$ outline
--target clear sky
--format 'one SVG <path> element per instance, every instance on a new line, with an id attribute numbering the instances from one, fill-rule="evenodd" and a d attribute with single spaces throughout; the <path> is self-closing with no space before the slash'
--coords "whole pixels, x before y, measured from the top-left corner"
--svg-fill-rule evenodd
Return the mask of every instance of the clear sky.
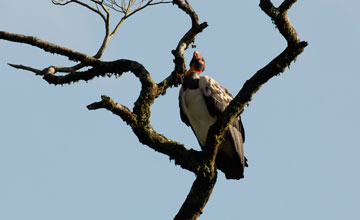
<path id="1" fill-rule="evenodd" d="M 97 78 L 87 83 L 81 82 L 73 85 L 53 86 L 32 73 L 10 68 L 7 63 L 20 63 L 42 69 L 51 65 L 67 65 L 72 64 L 62 57 L 45 53 L 41 50 L 26 45 L 0 41 L 0 219 L 7 220 L 152 219 L 172 219 L 184 200 L 195 178 L 193 174 L 177 166 L 166 156 L 158 153 L 139 143 L 129 127 L 119 118 L 106 110 L 88 111 L 85 106 L 100 99 L 100 95 L 105 94 L 131 108 L 139 92 L 139 81 L 129 73 L 119 78 Z M 305 219 L 350 220 L 360 219 L 360 172 L 359 147 L 360 77 L 359 73 L 360 29 L 359 1 L 299 0 L 289 12 L 290 18 L 302 40 L 308 41 L 309 45 L 285 73 L 271 80 L 261 88 L 242 115 L 246 133 L 245 150 L 249 165 L 245 172 L 245 179 L 230 182 L 220 173 L 213 193 L 200 219 L 215 220 L 255 219 L 301 220 Z M 207 65 L 205 74 L 214 78 L 235 95 L 240 89 L 244 82 L 285 48 L 286 44 L 270 20 L 258 7 L 259 0 L 231 1 L 191 1 L 201 21 L 208 21 L 209 27 L 197 37 L 196 46 L 205 58 Z M 77 5 L 62 7 L 52 5 L 50 0 L 20 1 L 2 1 L 0 9 L 0 30 L 31 35 L 93 56 L 102 41 L 104 27 L 98 16 Z M 123 25 L 103 56 L 103 60 L 132 59 L 142 63 L 157 82 L 169 75 L 173 68 L 171 51 L 190 24 L 188 17 L 175 6 L 171 4 L 146 9 L 132 17 Z M 177 97 L 179 88 L 172 88 L 153 105 L 151 121 L 157 131 L 192 148 L 199 149 L 195 136 L 180 120 Z M 194 49 L 186 51 L 188 63 Z"/>

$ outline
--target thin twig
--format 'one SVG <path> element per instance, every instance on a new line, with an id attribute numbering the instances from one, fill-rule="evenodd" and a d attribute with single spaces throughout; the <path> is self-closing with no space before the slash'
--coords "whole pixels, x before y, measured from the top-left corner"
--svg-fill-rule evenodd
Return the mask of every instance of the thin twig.
<path id="1" fill-rule="evenodd" d="M 25 70 L 33 72 L 37 75 L 43 75 L 43 71 L 38 69 L 23 65 L 13 64 L 9 63 L 7 64 L 14 68 L 19 69 Z"/>

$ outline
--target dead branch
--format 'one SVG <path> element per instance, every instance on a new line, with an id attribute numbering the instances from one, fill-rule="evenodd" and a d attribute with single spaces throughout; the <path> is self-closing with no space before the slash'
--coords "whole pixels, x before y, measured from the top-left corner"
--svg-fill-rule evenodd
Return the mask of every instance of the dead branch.
<path id="1" fill-rule="evenodd" d="M 174 0 L 172 4 L 175 4 L 182 10 L 189 15 L 192 21 L 192 26 L 179 41 L 179 42 L 175 50 L 171 51 L 174 56 L 174 62 L 175 66 L 174 69 L 170 75 L 158 84 L 158 92 L 157 96 L 160 95 L 164 95 L 169 87 L 178 86 L 182 81 L 183 77 L 183 73 L 185 73 L 186 67 L 184 55 L 184 52 L 188 47 L 194 40 L 196 35 L 203 31 L 208 25 L 206 22 L 199 24 L 198 17 L 194 10 L 192 9 L 191 5 L 186 2 L 179 0 Z"/>
<path id="2" fill-rule="evenodd" d="M 228 126 L 237 116 L 241 114 L 247 104 L 251 101 L 252 97 L 260 88 L 264 84 L 273 77 L 285 71 L 286 67 L 289 67 L 291 63 L 296 60 L 297 56 L 301 54 L 308 43 L 304 41 L 300 41 L 300 37 L 298 36 L 287 15 L 287 12 L 296 1 L 297 0 L 285 0 L 278 8 L 274 7 L 270 0 L 260 0 L 260 7 L 274 22 L 277 28 L 287 41 L 288 45 L 283 52 L 276 57 L 268 64 L 258 71 L 248 80 L 245 83 L 239 92 L 216 122 L 210 127 L 207 138 L 206 144 L 208 152 L 206 153 L 210 158 L 216 155 L 218 146 L 221 142 L 221 138 L 224 134 Z"/>

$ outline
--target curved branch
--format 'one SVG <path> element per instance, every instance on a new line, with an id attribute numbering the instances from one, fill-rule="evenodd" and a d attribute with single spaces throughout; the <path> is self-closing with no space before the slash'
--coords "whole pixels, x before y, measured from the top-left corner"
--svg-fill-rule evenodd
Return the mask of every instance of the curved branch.
<path id="1" fill-rule="evenodd" d="M 201 215 L 203 210 L 211 195 L 213 189 L 215 185 L 217 178 L 217 173 L 215 168 L 215 172 L 211 175 L 207 176 L 197 175 L 197 176 L 186 199 L 179 211 L 173 220 L 195 220 Z"/>
<path id="2" fill-rule="evenodd" d="M 183 76 L 186 70 L 185 58 L 184 57 L 184 52 L 188 47 L 195 39 L 196 35 L 203 31 L 208 25 L 206 22 L 199 24 L 197 15 L 188 2 L 184 2 L 180 0 L 174 0 L 172 4 L 175 4 L 182 10 L 189 15 L 192 21 L 192 27 L 184 35 L 180 40 L 175 50 L 171 51 L 174 57 L 174 62 L 175 66 L 174 69 L 170 75 L 158 84 L 158 92 L 157 96 L 165 94 L 167 89 L 173 86 L 178 86 L 182 82 Z"/>
<path id="3" fill-rule="evenodd" d="M 67 1 L 63 3 L 59 2 L 55 0 L 52 0 L 52 3 L 55 5 L 59 5 L 63 6 L 73 2 L 85 7 L 92 11 L 101 16 L 101 17 L 105 22 L 106 18 L 105 17 L 100 11 L 85 3 L 77 0 L 73 0 Z"/>
<path id="4" fill-rule="evenodd" d="M 93 79 L 93 78 L 102 76 L 103 77 L 113 75 L 121 76 L 124 72 L 132 72 L 137 77 L 138 77 L 143 85 L 149 85 L 156 84 L 152 80 L 149 73 L 143 66 L 143 65 L 135 61 L 125 59 L 115 60 L 117 61 L 108 62 L 98 61 L 97 65 L 85 71 L 72 72 L 68 74 L 63 76 L 59 76 L 52 74 L 48 74 L 48 68 L 44 70 L 44 78 L 48 83 L 57 85 L 60 84 L 66 84 L 79 81 L 81 80 L 86 81 Z"/>
<path id="5" fill-rule="evenodd" d="M 297 0 L 285 0 L 279 7 L 279 9 L 278 7 L 280 13 L 283 13 L 289 10 L 292 6 Z"/>
<path id="6" fill-rule="evenodd" d="M 286 0 L 280 5 L 284 8 L 280 9 L 274 7 L 270 0 L 260 0 L 260 6 L 262 10 L 272 18 L 279 31 L 284 37 L 287 40 L 288 44 L 287 48 L 267 65 L 255 73 L 250 79 L 246 81 L 242 88 L 223 113 L 211 127 L 208 132 L 206 144 L 206 154 L 211 160 L 215 159 L 218 147 L 221 142 L 223 136 L 229 125 L 244 109 L 247 103 L 251 101 L 252 97 L 260 88 L 264 84 L 273 77 L 285 71 L 285 68 L 290 66 L 291 62 L 295 61 L 298 55 L 300 55 L 308 44 L 306 41 L 301 42 L 294 28 L 291 24 L 287 15 L 287 11 L 296 0 Z"/>
<path id="7" fill-rule="evenodd" d="M 175 161 L 175 164 L 179 165 L 183 168 L 193 172 L 198 173 L 203 172 L 204 169 L 201 168 L 202 155 L 201 152 L 190 149 L 191 150 L 186 149 L 183 145 L 177 142 L 173 141 L 158 133 L 152 128 L 150 124 L 146 124 L 145 127 L 142 122 L 138 123 L 138 116 L 125 106 L 118 104 L 109 97 L 104 95 L 100 97 L 102 100 L 98 102 L 94 102 L 86 107 L 90 110 L 95 110 L 104 108 L 108 110 L 122 118 L 132 129 L 138 138 L 140 142 L 148 146 L 158 152 L 168 155 L 170 159 Z"/>
<path id="8" fill-rule="evenodd" d="M 99 102 L 95 102 L 87 106 L 88 109 L 91 110 L 95 110 L 103 108 L 107 109 L 120 117 L 129 125 L 131 126 L 135 126 L 136 122 L 136 116 L 132 113 L 130 109 L 129 109 L 125 106 L 117 103 L 110 98 L 110 97 L 103 95 L 101 97 L 102 100 Z"/>
<path id="9" fill-rule="evenodd" d="M 199 21 L 198 16 L 191 6 L 188 2 L 187 0 L 183 1 L 184 0 L 173 0 L 173 4 L 175 4 L 182 10 L 187 14 L 189 15 L 192 21 L 192 25 L 194 26 L 198 25 Z"/>
<path id="10" fill-rule="evenodd" d="M 300 39 L 294 28 L 290 23 L 289 17 L 287 16 L 287 12 L 291 7 L 297 0 L 285 0 L 279 7 L 279 8 L 274 7 L 270 0 L 260 0 L 260 4 L 259 5 L 260 7 L 274 22 L 279 31 L 287 41 L 289 46 L 290 45 L 294 45 L 300 42 Z"/>

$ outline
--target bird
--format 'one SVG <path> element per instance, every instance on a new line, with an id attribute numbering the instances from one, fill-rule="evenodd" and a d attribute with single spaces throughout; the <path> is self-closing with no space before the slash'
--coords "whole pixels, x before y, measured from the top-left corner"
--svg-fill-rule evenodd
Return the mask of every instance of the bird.
<path id="1" fill-rule="evenodd" d="M 199 76 L 205 69 L 205 61 L 201 54 L 197 51 L 193 51 L 193 56 L 190 62 L 190 69 L 186 71 L 182 85 L 179 94 L 179 99 L 180 115 L 181 119 L 186 125 L 191 127 L 202 149 L 204 149 L 209 128 L 223 112 L 233 98 L 230 92 L 209 76 Z M 243 144 L 245 140 L 245 131 L 240 116 L 239 116 L 230 124 L 226 133 L 225 133 L 223 142 L 220 144 L 215 162 L 217 168 L 225 174 L 226 179 L 234 179 L 238 180 L 244 177 L 244 167 L 248 167 L 247 160 L 244 155 L 244 149 Z"/>

